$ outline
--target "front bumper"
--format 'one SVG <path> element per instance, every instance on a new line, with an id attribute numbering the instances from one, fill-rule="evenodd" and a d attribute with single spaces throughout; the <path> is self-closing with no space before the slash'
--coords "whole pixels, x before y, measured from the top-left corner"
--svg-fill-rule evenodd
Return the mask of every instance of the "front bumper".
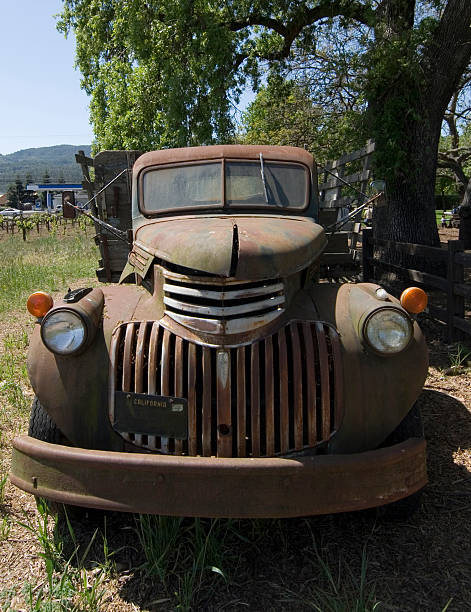
<path id="1" fill-rule="evenodd" d="M 352 511 L 386 504 L 410 495 L 423 487 L 427 483 L 424 440 L 414 439 L 386 448 L 351 455 L 328 455 L 291 458 L 270 458 L 242 459 L 169 456 L 150 454 L 99 451 L 55 445 L 25 436 L 15 438 L 10 477 L 12 483 L 29 493 L 63 503 L 107 510 L 180 516 L 251 518 L 262 517 L 289 517 Z"/>

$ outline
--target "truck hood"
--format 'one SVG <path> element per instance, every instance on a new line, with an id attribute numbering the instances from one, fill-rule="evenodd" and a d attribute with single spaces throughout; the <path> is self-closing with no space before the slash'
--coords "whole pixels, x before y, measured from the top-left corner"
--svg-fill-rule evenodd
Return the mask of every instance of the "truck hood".
<path id="1" fill-rule="evenodd" d="M 220 215 L 218 216 L 188 216 L 169 219 L 155 220 L 142 225 L 136 230 L 135 245 L 161 260 L 200 272 L 208 273 L 216 276 L 255 280 L 277 277 L 286 277 L 306 267 L 318 258 L 328 242 L 323 229 L 310 218 L 300 217 L 240 215 Z"/>

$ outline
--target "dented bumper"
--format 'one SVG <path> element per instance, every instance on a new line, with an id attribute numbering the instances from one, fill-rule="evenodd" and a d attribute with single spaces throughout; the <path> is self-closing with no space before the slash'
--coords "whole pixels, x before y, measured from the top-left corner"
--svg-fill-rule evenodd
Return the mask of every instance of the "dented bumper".
<path id="1" fill-rule="evenodd" d="M 414 439 L 386 448 L 351 455 L 327 455 L 292 458 L 259 458 L 255 459 L 169 456 L 151 454 L 99 451 L 50 444 L 27 436 L 15 438 L 10 479 L 15 485 L 29 493 L 62 503 L 116 511 L 182 516 L 249 518 L 264 517 L 289 517 L 350 511 L 387 504 L 407 496 L 422 488 L 427 482 L 424 440 Z"/>

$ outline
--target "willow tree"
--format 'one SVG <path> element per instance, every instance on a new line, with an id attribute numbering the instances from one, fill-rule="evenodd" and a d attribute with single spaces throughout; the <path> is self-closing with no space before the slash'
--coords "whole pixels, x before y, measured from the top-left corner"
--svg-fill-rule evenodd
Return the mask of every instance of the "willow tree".
<path id="1" fill-rule="evenodd" d="M 434 187 L 438 145 L 444 112 L 471 58 L 471 2 L 466 0 L 216 0 L 65 0 L 59 27 L 65 32 L 75 31 L 77 43 L 77 64 L 83 74 L 83 86 L 91 96 L 91 115 L 98 147 L 156 148 L 227 141 L 233 133 L 233 104 L 249 78 L 256 88 L 260 76 L 271 66 L 288 61 L 298 48 L 315 49 L 324 23 L 344 23 L 359 30 L 359 45 L 365 45 L 367 71 L 363 83 L 370 137 L 376 140 L 376 176 L 386 179 L 388 205 L 381 213 L 381 221 L 375 225 L 378 236 L 395 240 L 431 244 L 438 242 L 434 210 Z M 370 35 L 366 42 L 360 39 L 366 29 Z"/>

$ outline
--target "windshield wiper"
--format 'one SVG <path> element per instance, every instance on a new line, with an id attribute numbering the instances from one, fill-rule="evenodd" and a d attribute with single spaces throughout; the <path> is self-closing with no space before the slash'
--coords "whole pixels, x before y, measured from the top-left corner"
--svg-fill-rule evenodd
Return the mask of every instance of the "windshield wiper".
<path id="1" fill-rule="evenodd" d="M 261 176 L 263 184 L 265 200 L 268 205 L 269 203 L 267 188 L 264 170 L 264 164 L 263 157 L 262 153 L 259 154 L 260 158 L 260 164 Z"/>

